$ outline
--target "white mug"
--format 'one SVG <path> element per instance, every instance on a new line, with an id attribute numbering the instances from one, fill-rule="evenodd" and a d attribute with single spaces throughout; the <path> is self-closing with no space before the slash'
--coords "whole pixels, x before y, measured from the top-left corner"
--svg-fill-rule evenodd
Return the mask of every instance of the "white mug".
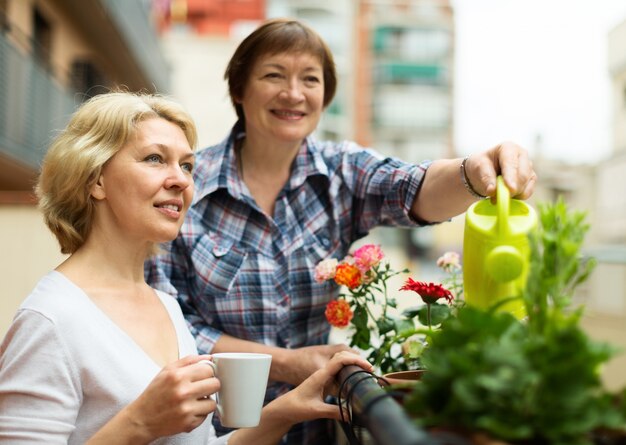
<path id="1" fill-rule="evenodd" d="M 267 385 L 272 357 L 268 354 L 232 352 L 234 353 L 218 353 L 212 354 L 213 362 L 203 361 L 213 367 L 215 376 L 220 380 L 220 389 L 216 395 L 217 407 L 220 423 L 225 427 L 235 428 L 254 427 L 259 424 L 265 394 Z"/>

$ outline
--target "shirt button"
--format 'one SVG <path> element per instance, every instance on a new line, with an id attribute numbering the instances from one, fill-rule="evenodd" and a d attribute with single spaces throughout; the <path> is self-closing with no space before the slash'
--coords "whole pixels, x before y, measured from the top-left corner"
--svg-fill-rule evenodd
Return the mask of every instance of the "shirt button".
<path id="1" fill-rule="evenodd" d="M 322 245 L 326 248 L 330 247 L 330 240 L 327 238 L 325 237 L 321 239 L 321 241 Z"/>

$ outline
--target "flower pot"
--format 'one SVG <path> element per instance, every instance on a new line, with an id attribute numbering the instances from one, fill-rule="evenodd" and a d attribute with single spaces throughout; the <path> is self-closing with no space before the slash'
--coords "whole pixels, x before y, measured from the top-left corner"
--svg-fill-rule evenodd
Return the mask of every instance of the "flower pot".
<path id="1" fill-rule="evenodd" d="M 406 386 L 410 387 L 420 381 L 424 372 L 426 372 L 425 368 L 424 369 L 416 370 L 401 371 L 389 373 L 385 374 L 381 380 L 381 386 L 392 385 Z"/>
<path id="2" fill-rule="evenodd" d="M 383 387 L 387 387 L 391 395 L 400 405 L 404 405 L 404 399 L 410 394 L 414 387 L 421 379 L 423 374 L 427 370 L 422 369 L 418 370 L 401 371 L 384 374 L 379 380 L 379 385 Z"/>

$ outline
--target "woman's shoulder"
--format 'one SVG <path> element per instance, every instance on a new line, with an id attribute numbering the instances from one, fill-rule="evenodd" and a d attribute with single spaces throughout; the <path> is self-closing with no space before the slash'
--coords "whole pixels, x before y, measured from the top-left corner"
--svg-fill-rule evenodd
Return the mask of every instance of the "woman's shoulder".
<path id="1" fill-rule="evenodd" d="M 70 312 L 67 308 L 75 308 L 79 303 L 82 291 L 61 273 L 54 270 L 41 277 L 29 295 L 24 300 L 20 306 L 19 310 L 28 310 L 40 312 L 52 316 L 59 316 Z"/>

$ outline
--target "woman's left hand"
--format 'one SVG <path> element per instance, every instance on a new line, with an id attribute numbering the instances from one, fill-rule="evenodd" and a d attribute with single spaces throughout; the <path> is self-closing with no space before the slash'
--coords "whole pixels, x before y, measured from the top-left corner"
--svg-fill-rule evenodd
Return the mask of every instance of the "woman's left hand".
<path id="1" fill-rule="evenodd" d="M 334 355 L 325 366 L 314 373 L 295 388 L 275 401 L 282 405 L 281 410 L 287 421 L 295 423 L 319 418 L 340 419 L 340 413 L 337 405 L 329 404 L 324 401 L 326 395 L 336 390 L 335 377 L 344 366 L 351 365 L 359 366 L 367 371 L 372 371 L 374 367 L 366 360 L 353 352 L 343 351 Z"/>

